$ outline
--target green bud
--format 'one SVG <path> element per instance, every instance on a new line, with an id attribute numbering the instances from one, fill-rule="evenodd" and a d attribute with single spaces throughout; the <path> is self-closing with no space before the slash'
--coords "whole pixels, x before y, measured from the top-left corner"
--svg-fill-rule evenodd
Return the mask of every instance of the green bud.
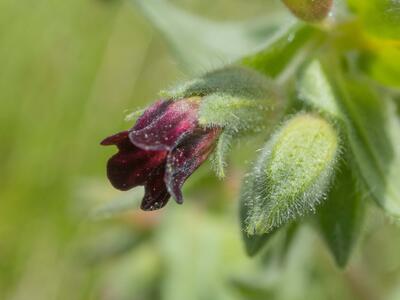
<path id="1" fill-rule="evenodd" d="M 244 230 L 250 235 L 259 235 L 270 232 L 293 220 L 309 211 L 313 211 L 316 205 L 324 198 L 329 186 L 339 151 L 339 138 L 336 129 L 328 122 L 318 115 L 301 113 L 290 119 L 276 132 L 265 147 L 252 172 L 248 175 L 244 185 L 241 201 L 247 206 L 247 213 Z"/>
<path id="2" fill-rule="evenodd" d="M 282 0 L 285 4 L 291 11 L 295 15 L 299 18 L 305 21 L 310 22 L 317 22 L 323 20 L 328 14 L 331 8 L 333 0 Z"/>

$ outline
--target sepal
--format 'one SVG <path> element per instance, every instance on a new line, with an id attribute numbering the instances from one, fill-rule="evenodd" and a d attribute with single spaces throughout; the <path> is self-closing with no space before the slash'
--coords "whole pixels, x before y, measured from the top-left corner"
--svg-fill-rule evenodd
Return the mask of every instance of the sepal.
<path id="1" fill-rule="evenodd" d="M 282 114 L 286 103 L 273 82 L 259 72 L 244 67 L 236 66 L 229 67 L 210 72 L 196 79 L 186 82 L 171 89 L 162 92 L 162 96 L 167 98 L 178 99 L 192 97 L 202 97 L 199 113 L 199 124 L 205 127 L 212 127 L 217 126 L 222 128 L 232 134 L 251 131 L 259 131 L 274 124 Z"/>

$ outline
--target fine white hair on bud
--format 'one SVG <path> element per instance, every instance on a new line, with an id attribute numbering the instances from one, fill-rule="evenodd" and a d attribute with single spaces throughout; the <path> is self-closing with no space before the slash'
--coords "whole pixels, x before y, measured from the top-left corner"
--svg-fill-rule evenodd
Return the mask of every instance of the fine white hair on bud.
<path id="1" fill-rule="evenodd" d="M 307 113 L 300 113 L 285 122 L 275 133 L 263 149 L 251 172 L 246 176 L 241 198 L 246 208 L 245 223 L 244 229 L 248 235 L 261 235 L 269 232 L 309 212 L 314 211 L 317 204 L 324 199 L 330 183 L 340 151 L 340 145 L 338 132 L 330 123 L 318 115 Z"/>

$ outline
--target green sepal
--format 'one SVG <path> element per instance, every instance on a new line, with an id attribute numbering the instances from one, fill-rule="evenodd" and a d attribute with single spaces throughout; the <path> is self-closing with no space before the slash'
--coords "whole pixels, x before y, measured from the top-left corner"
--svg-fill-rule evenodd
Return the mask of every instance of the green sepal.
<path id="1" fill-rule="evenodd" d="M 203 98 L 199 113 L 199 123 L 204 126 L 217 126 L 222 127 L 231 134 L 236 134 L 245 131 L 259 132 L 275 122 L 277 117 L 281 115 L 281 109 L 275 105 L 276 100 L 272 98 L 261 100 L 234 97 L 222 94 L 214 94 Z"/>
<path id="2" fill-rule="evenodd" d="M 251 69 L 239 66 L 230 66 L 225 68 L 209 72 L 198 78 L 162 92 L 163 97 L 175 99 L 179 99 L 197 96 L 202 97 L 199 113 L 199 123 L 205 127 L 216 126 L 221 127 L 230 134 L 236 134 L 245 131 L 251 131 L 256 132 L 275 123 L 281 116 L 286 103 L 284 99 L 279 96 L 279 92 L 273 82 L 263 75 L 258 72 Z"/>
<path id="3" fill-rule="evenodd" d="M 221 179 L 225 178 L 225 171 L 227 163 L 226 162 L 226 156 L 230 149 L 231 149 L 232 139 L 233 137 L 229 132 L 225 131 L 220 135 L 218 140 L 214 151 L 211 156 L 211 160 L 212 166 L 217 176 Z"/>

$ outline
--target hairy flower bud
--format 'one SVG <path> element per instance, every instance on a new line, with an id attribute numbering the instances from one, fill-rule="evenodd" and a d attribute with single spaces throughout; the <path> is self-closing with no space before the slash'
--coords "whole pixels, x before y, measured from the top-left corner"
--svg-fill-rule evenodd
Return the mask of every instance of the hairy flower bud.
<path id="1" fill-rule="evenodd" d="M 108 160 L 107 171 L 108 178 L 114 187 L 124 191 L 140 185 L 145 185 L 145 195 L 140 208 L 147 210 L 155 210 L 164 206 L 171 196 L 179 203 L 183 202 L 181 188 L 190 175 L 213 153 L 213 167 L 219 177 L 224 177 L 225 155 L 231 144 L 231 139 L 253 132 L 260 132 L 279 118 L 285 105 L 285 101 L 280 101 L 270 80 L 258 72 L 242 67 L 232 66 L 210 72 L 163 93 L 164 99 L 157 102 L 144 111 L 132 128 L 109 137 L 102 141 L 101 145 L 116 145 L 120 151 Z"/>
<path id="2" fill-rule="evenodd" d="M 246 207 L 245 226 L 244 230 L 250 235 L 267 233 L 285 224 L 308 211 L 313 210 L 315 206 L 324 196 L 328 188 L 338 154 L 339 144 L 338 135 L 334 127 L 324 119 L 316 115 L 310 114 L 299 114 L 286 122 L 274 135 L 264 149 L 252 172 L 247 177 L 241 199 Z"/>
<path id="3" fill-rule="evenodd" d="M 183 203 L 183 197 L 181 191 L 182 185 L 186 180 L 210 155 L 221 132 L 219 127 L 208 128 L 200 126 L 198 122 L 198 112 L 201 98 L 195 97 L 176 100 L 160 100 L 148 108 L 137 121 L 132 129 L 118 133 L 103 140 L 101 145 L 116 145 L 120 151 L 109 159 L 107 167 L 107 176 L 114 187 L 120 190 L 127 190 L 140 185 L 145 185 L 145 194 L 141 206 L 142 210 L 154 210 L 165 206 L 171 196 L 179 203 Z"/>

